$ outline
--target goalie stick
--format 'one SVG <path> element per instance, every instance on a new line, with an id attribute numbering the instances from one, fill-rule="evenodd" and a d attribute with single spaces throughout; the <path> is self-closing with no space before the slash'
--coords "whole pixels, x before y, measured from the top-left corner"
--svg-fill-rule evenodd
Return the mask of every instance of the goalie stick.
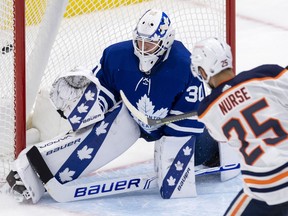
<path id="1" fill-rule="evenodd" d="M 122 90 L 120 90 L 120 94 L 123 102 L 130 112 L 137 118 L 142 122 L 150 126 L 152 126 L 162 124 L 167 124 L 176 121 L 182 120 L 193 116 L 197 116 L 197 112 L 196 111 L 188 112 L 186 113 L 173 116 L 166 117 L 162 119 L 153 119 L 146 116 L 134 107 L 129 101 Z"/>
<path id="2" fill-rule="evenodd" d="M 151 173 L 143 175 L 123 177 L 109 180 L 99 180 L 91 182 L 82 183 L 74 184 L 76 182 L 71 182 L 66 184 L 62 184 L 54 177 L 40 153 L 38 149 L 34 145 L 27 153 L 27 157 L 30 163 L 37 174 L 44 184 L 44 186 L 47 191 L 54 200 L 58 202 L 67 202 L 71 201 L 84 200 L 88 199 L 101 197 L 109 195 L 113 195 L 135 191 L 144 190 L 157 187 L 157 177 L 155 173 Z M 240 168 L 240 164 L 232 164 L 223 166 L 201 169 L 194 172 L 196 176 L 200 175 L 209 174 L 225 171 L 232 170 Z"/>

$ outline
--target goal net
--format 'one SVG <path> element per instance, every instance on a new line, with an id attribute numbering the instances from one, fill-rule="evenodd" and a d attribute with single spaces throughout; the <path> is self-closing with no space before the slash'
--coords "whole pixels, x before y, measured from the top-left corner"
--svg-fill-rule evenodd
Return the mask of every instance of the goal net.
<path id="1" fill-rule="evenodd" d="M 111 44 L 132 38 L 132 32 L 141 15 L 150 8 L 156 8 L 165 11 L 171 19 L 176 30 L 176 39 L 181 41 L 191 50 L 195 42 L 210 36 L 215 36 L 227 40 L 233 48 L 235 44 L 234 37 L 235 0 L 68 0 L 0 0 L 0 71 L 1 75 L 0 82 L 1 89 L 0 94 L 0 184 L 9 170 L 9 165 L 26 145 L 26 141 L 31 144 L 48 139 L 62 132 L 67 125 L 60 119 L 48 100 L 49 89 L 56 76 L 77 66 L 82 66 L 92 69 L 100 59 L 103 49 Z"/>

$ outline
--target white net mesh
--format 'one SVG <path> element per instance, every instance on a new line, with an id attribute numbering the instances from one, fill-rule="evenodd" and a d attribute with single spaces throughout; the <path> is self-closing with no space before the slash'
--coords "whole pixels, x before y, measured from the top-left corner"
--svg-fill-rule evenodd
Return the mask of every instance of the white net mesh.
<path id="1" fill-rule="evenodd" d="M 101 55 L 104 48 L 113 43 L 125 40 L 131 39 L 132 35 L 132 31 L 141 15 L 147 10 L 151 8 L 159 8 L 165 11 L 170 17 L 176 30 L 176 39 L 181 40 L 188 48 L 192 49 L 193 43 L 198 40 L 210 36 L 219 36 L 225 39 L 225 0 L 164 0 L 144 1 L 140 3 L 136 0 L 132 1 L 120 1 L 123 2 L 135 3 L 120 7 L 114 8 L 114 5 L 102 5 L 100 11 L 94 11 L 90 13 L 70 18 L 66 18 L 62 21 L 60 29 L 52 49 L 48 65 L 43 80 L 42 85 L 50 85 L 50 80 L 54 80 L 54 75 L 77 65 L 83 65 L 87 67 L 93 68 Z M 67 9 L 66 14 L 71 14 L 74 10 L 85 11 L 85 7 Z M 55 65 L 59 66 L 55 72 Z"/>
<path id="2" fill-rule="evenodd" d="M 1 20 L 0 25 L 0 47 L 1 51 L 0 56 L 0 88 L 1 86 L 0 95 L 0 160 L 0 183 L 4 181 L 4 176 L 7 172 L 9 168 L 9 161 L 12 161 L 14 157 L 14 75 L 13 71 L 14 65 L 13 38 L 14 40 L 13 31 L 13 25 L 14 21 L 13 16 L 13 6 L 12 2 L 8 0 L 5 0 L 0 2 L 0 16 Z"/>

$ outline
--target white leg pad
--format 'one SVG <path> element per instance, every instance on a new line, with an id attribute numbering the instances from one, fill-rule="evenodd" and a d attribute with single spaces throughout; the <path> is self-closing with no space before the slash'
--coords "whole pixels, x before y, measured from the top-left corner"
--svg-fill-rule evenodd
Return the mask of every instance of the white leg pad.
<path id="1" fill-rule="evenodd" d="M 230 164 L 238 164 L 240 161 L 240 157 L 238 152 L 226 142 L 220 142 L 219 144 L 218 142 L 219 148 L 220 162 L 221 166 L 227 165 Z M 235 170 L 224 171 L 226 172 L 221 172 L 221 181 L 226 181 L 231 179 L 239 175 L 240 173 L 240 169 L 233 169 Z"/>
<path id="2" fill-rule="evenodd" d="M 193 197 L 197 196 L 195 183 L 194 164 L 194 153 L 195 137 L 188 136 L 184 137 L 170 137 L 164 136 L 159 140 L 155 142 L 156 151 L 155 160 L 158 164 L 157 168 L 158 166 L 158 184 L 162 198 L 166 199 L 175 198 Z"/>
<path id="3" fill-rule="evenodd" d="M 35 145 L 38 149 L 51 172 L 59 182 L 63 184 L 95 171 L 120 155 L 133 145 L 140 136 L 140 132 L 139 127 L 131 117 L 125 106 L 121 104 L 116 106 L 114 110 L 109 113 L 102 122 L 100 122 L 93 126 L 88 126 L 78 131 L 70 133 L 64 136 L 59 136 L 51 140 L 41 142 Z M 26 188 L 32 197 L 33 203 L 37 203 L 45 191 L 45 190 L 41 181 L 35 173 L 27 159 L 26 154 L 32 146 L 31 146 L 22 151 L 18 158 L 14 163 L 14 167 L 13 171 L 17 171 Z M 69 170 L 68 174 L 65 173 Z"/>

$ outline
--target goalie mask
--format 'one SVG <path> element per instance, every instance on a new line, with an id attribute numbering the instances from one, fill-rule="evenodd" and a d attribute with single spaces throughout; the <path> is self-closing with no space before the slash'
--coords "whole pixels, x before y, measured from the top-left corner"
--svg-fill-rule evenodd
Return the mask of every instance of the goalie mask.
<path id="1" fill-rule="evenodd" d="M 142 72 L 149 73 L 152 68 L 158 61 L 171 47 L 174 41 L 175 36 L 175 32 L 171 25 L 171 22 L 168 16 L 163 12 L 159 10 L 148 10 L 140 19 L 136 27 L 133 32 L 133 39 L 134 53 L 139 59 L 139 68 Z"/>
<path id="2" fill-rule="evenodd" d="M 208 83 L 211 77 L 219 73 L 224 70 L 232 67 L 232 55 L 230 46 L 226 44 L 227 43 L 216 38 L 210 38 L 199 42 L 195 44 L 192 53 L 192 72 L 194 76 L 207 83 Z M 206 74 L 206 80 L 202 77 L 199 71 L 199 67 L 203 68 Z"/>

